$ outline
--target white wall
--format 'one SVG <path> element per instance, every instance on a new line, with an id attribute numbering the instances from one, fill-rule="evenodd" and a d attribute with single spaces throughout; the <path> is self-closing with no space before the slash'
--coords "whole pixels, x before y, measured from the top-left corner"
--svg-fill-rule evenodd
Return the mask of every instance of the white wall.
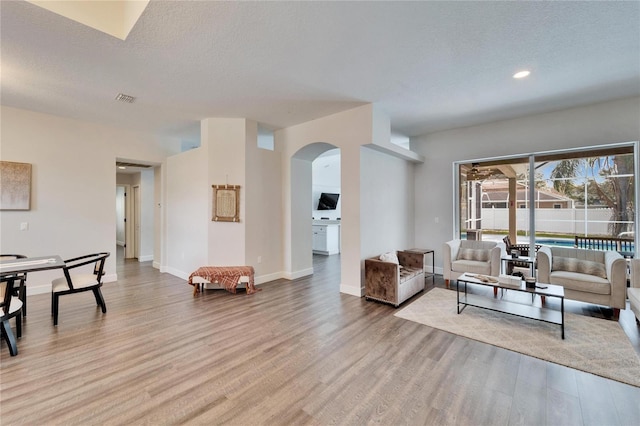
<path id="1" fill-rule="evenodd" d="M 502 156 L 632 141 L 640 140 L 640 97 L 634 97 L 616 101 L 597 104 L 476 126 L 440 132 L 412 139 L 411 148 L 426 158 L 424 163 L 415 166 L 415 214 L 416 246 L 435 249 L 436 262 L 441 271 L 442 259 L 442 244 L 453 238 L 454 201 L 453 196 L 453 162 Z"/>
<path id="2" fill-rule="evenodd" d="M 115 158 L 127 158 L 161 162 L 165 156 L 179 151 L 179 143 L 147 134 L 2 106 L 1 160 L 32 163 L 32 206 L 30 211 L 0 211 L 0 248 L 1 252 L 14 252 L 32 256 L 44 256 L 54 254 L 67 258 L 98 251 L 108 251 L 113 254 L 107 260 L 105 282 L 116 280 L 115 256 L 116 244 L 116 215 L 114 204 L 116 181 Z M 59 276 L 61 271 L 47 271 L 30 275 L 28 290 L 30 294 L 50 291 L 51 279 Z M 21 222 L 29 223 L 29 231 L 18 231 Z"/>
<path id="3" fill-rule="evenodd" d="M 197 268 L 208 264 L 208 230 L 211 208 L 209 202 L 211 195 L 211 187 L 209 182 L 206 149 L 201 147 L 167 158 L 165 170 L 165 187 L 163 213 L 166 228 L 163 231 L 166 235 L 160 271 L 170 273 L 184 279 Z"/>
<path id="4" fill-rule="evenodd" d="M 258 284 L 284 277 L 283 264 L 282 183 L 282 160 L 281 153 L 277 150 L 263 149 L 258 146 L 257 122 L 246 120 L 246 142 L 245 199 L 246 203 L 245 216 L 246 229 L 245 238 L 245 263 L 254 267 L 256 275 L 255 279 Z"/>
<path id="5" fill-rule="evenodd" d="M 341 149 L 341 190 L 342 194 L 341 257 L 341 292 L 361 296 L 360 218 L 360 145 L 371 143 L 372 137 L 372 106 L 368 105 L 284 129 L 275 132 L 275 140 L 277 145 L 282 147 L 283 153 L 284 247 L 285 274 L 289 278 L 295 278 L 312 272 L 311 239 L 312 216 L 309 209 L 311 201 L 311 161 L 319 154 L 328 149 L 337 147 Z M 322 148 L 316 154 L 310 153 L 304 158 L 294 158 L 304 147 L 319 143 Z M 308 185 L 301 185 L 301 176 L 308 177 Z M 323 147 L 329 143 L 333 146 Z M 297 202 L 302 198 L 306 198 L 301 202 Z"/>
<path id="6" fill-rule="evenodd" d="M 341 148 L 341 196 L 342 200 L 341 219 L 341 292 L 362 297 L 362 277 L 363 259 L 361 241 L 363 230 L 370 231 L 368 224 L 376 221 L 380 211 L 365 211 L 361 207 L 361 146 L 371 144 L 388 145 L 390 149 L 409 152 L 390 143 L 390 128 L 388 118 L 372 105 L 367 105 L 277 131 L 275 135 L 276 144 L 282 147 L 283 155 L 284 247 L 285 272 L 290 279 L 312 272 L 311 241 L 311 217 L 309 213 L 311 177 L 311 161 L 319 154 L 331 148 Z M 395 223 L 385 224 L 389 234 L 405 235 L 405 224 Z M 385 167 L 392 157 L 386 155 L 378 158 L 380 167 Z M 363 229 L 362 218 L 364 214 L 373 216 L 367 218 Z M 371 232 L 372 238 L 385 238 L 381 235 Z M 311 152 L 314 148 L 318 146 L 318 153 Z M 407 240 L 406 245 L 414 245 Z"/>
<path id="7" fill-rule="evenodd" d="M 252 265 L 256 272 L 255 280 L 258 284 L 282 277 L 282 219 L 281 156 L 279 152 L 258 148 L 257 122 L 241 118 L 207 118 L 201 122 L 202 143 L 200 147 L 167 159 L 166 170 L 166 207 L 164 211 L 168 241 L 163 269 L 185 279 L 198 267 L 208 265 Z M 211 221 L 214 185 L 240 185 L 240 222 Z"/>
<path id="8" fill-rule="evenodd" d="M 412 248 L 414 243 L 414 165 L 404 160 L 399 159 L 366 147 L 361 147 L 361 250 L 363 258 L 374 257 L 386 252 Z"/>
<path id="9" fill-rule="evenodd" d="M 202 145 L 208 147 L 208 175 L 209 189 L 214 184 L 221 184 L 240 185 L 240 223 L 209 221 L 208 232 L 209 236 L 208 247 L 208 265 L 245 265 L 246 213 L 246 166 L 245 162 L 246 150 L 246 120 L 242 118 L 208 118 L 202 121 Z"/>

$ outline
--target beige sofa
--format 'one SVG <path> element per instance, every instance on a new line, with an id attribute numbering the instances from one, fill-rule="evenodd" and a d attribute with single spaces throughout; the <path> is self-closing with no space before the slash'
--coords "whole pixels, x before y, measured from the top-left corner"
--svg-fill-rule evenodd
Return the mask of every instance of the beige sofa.
<path id="1" fill-rule="evenodd" d="M 454 280 L 466 272 L 493 276 L 497 277 L 500 273 L 500 261 L 502 254 L 506 255 L 505 246 L 502 242 L 466 240 L 456 239 L 443 244 L 443 277 L 448 288 L 450 280 Z"/>
<path id="2" fill-rule="evenodd" d="M 634 313 L 636 318 L 636 322 L 640 325 L 640 259 L 632 259 L 630 262 L 630 287 L 626 289 L 631 309 Z"/>
<path id="3" fill-rule="evenodd" d="M 406 251 L 391 252 L 377 258 L 365 259 L 365 299 L 374 300 L 391 304 L 396 307 L 417 293 L 424 290 L 425 283 L 424 264 L 424 257 L 422 253 Z"/>
<path id="4" fill-rule="evenodd" d="M 565 292 L 565 298 L 590 303 L 602 305 L 614 308 L 614 316 L 618 318 L 619 310 L 626 308 L 626 261 L 617 251 L 603 251 L 573 248 L 542 246 L 539 250 L 537 256 L 538 273 L 537 278 L 539 283 L 547 283 L 564 286 Z"/>

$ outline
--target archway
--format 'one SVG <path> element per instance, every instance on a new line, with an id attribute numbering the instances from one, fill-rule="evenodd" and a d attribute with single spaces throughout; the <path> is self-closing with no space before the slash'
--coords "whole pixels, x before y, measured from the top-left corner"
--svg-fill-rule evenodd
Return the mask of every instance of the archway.
<path id="1" fill-rule="evenodd" d="M 299 276 L 313 274 L 313 223 L 320 224 L 321 216 L 314 212 L 313 206 L 318 204 L 318 199 L 314 200 L 313 181 L 313 161 L 327 151 L 334 150 L 338 147 L 329 143 L 321 142 L 315 142 L 300 148 L 291 158 L 290 214 L 291 220 L 291 271 L 298 271 Z M 327 214 L 328 219 L 327 223 L 331 222 L 332 226 L 336 224 L 337 218 Z"/>

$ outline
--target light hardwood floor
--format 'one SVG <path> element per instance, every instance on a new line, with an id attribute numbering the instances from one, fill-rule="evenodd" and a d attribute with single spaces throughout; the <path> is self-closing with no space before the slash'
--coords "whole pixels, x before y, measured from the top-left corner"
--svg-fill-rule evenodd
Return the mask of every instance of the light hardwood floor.
<path id="1" fill-rule="evenodd" d="M 29 296 L 29 310 L 17 357 L 9 357 L 6 345 L 2 344 L 0 378 L 0 420 L 2 425 L 205 424 L 378 424 L 551 425 L 587 424 L 606 425 L 637 425 L 640 421 L 640 389 L 456 336 L 392 316 L 395 308 L 339 293 L 339 256 L 314 256 L 315 275 L 292 281 L 281 280 L 262 285 L 263 291 L 253 295 L 213 290 L 194 298 L 187 282 L 151 268 L 150 262 L 123 261 L 118 264 L 119 281 L 103 286 L 108 312 L 103 315 L 90 294 L 71 295 L 61 299 L 59 327 L 52 327 L 49 295 Z M 440 276 L 435 285 L 444 286 Z"/>

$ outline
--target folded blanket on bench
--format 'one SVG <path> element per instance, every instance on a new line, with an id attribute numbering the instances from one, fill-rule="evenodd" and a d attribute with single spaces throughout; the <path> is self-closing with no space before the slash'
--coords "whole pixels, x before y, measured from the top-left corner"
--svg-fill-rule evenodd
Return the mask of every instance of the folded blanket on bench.
<path id="1" fill-rule="evenodd" d="M 246 276 L 250 278 L 246 288 L 248 294 L 252 294 L 262 289 L 255 288 L 254 277 L 254 268 L 251 266 L 207 266 L 199 268 L 190 275 L 187 283 L 194 286 L 193 279 L 195 277 L 200 277 L 212 283 L 217 282 L 228 291 L 232 293 L 235 293 L 239 281 L 242 276 Z M 197 291 L 197 286 L 194 290 L 194 295 Z"/>

